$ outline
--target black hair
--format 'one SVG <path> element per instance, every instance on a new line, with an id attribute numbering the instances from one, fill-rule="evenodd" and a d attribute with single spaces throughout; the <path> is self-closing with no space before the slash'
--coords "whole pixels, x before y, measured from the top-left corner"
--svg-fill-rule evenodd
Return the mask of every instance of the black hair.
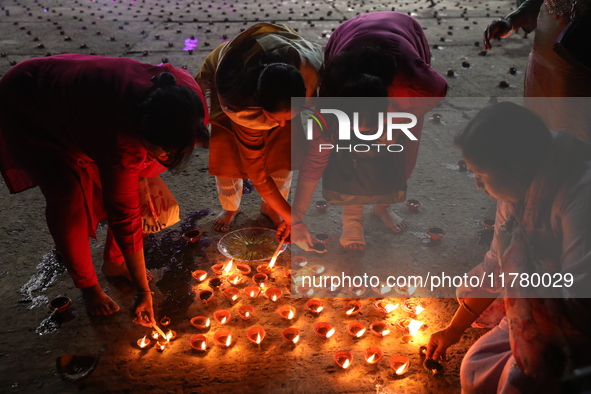
<path id="1" fill-rule="evenodd" d="M 553 142 L 552 135 L 545 123 L 533 112 L 519 105 L 508 102 L 502 102 L 482 109 L 454 139 L 454 143 L 462 150 L 463 156 L 481 168 L 497 171 L 525 184 L 531 182 L 543 163 L 549 156 L 552 151 Z"/>
<path id="2" fill-rule="evenodd" d="M 392 51 L 375 46 L 361 46 L 353 49 L 344 51 L 336 55 L 326 66 L 320 89 L 320 97 L 388 97 L 387 87 L 393 82 L 396 71 L 396 60 Z"/>
<path id="3" fill-rule="evenodd" d="M 176 85 L 176 79 L 171 73 L 165 72 L 152 78 L 153 85 L 147 93 L 145 97 L 138 106 L 138 115 L 142 122 L 140 133 L 141 137 L 152 144 L 160 147 L 168 153 L 166 160 L 160 162 L 174 173 L 178 173 L 185 169 L 191 158 L 191 154 L 196 144 L 205 144 L 209 139 L 209 134 L 204 122 L 204 107 L 202 101 L 195 91 L 186 86 Z"/>
<path id="4" fill-rule="evenodd" d="M 228 54 L 219 66 L 216 72 L 216 85 L 219 95 L 230 104 L 241 107 L 260 107 L 271 113 L 291 108 L 291 97 L 306 97 L 306 88 L 304 80 L 299 70 L 300 62 L 299 55 L 288 55 L 284 57 L 262 53 L 251 58 L 246 65 L 242 67 L 241 53 Z"/>

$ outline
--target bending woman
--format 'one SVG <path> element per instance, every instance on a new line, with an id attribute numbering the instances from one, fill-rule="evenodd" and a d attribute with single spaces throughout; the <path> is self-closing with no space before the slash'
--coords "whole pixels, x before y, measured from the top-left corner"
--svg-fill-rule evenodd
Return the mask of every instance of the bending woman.
<path id="1" fill-rule="evenodd" d="M 99 221 L 107 219 L 112 238 L 105 250 L 103 273 L 131 278 L 137 292 L 134 311 L 140 323 L 148 326 L 154 323 L 154 314 L 144 259 L 142 222 L 139 197 L 139 177 L 155 175 L 167 168 L 177 173 L 186 166 L 195 144 L 207 142 L 207 115 L 199 87 L 185 70 L 175 69 L 170 65 L 155 66 L 128 59 L 69 54 L 28 60 L 12 68 L 0 81 L 0 169 L 11 192 L 16 193 L 38 185 L 46 199 L 46 220 L 57 249 L 76 286 L 81 289 L 89 315 L 107 315 L 119 310 L 119 306 L 102 291 L 92 261 L 89 236 L 96 238 L 95 231 Z M 117 256 L 119 251 L 123 255 L 119 261 L 110 261 L 109 256 Z"/>
<path id="2" fill-rule="evenodd" d="M 320 95 L 324 97 L 390 97 L 388 110 L 397 112 L 404 111 L 410 112 L 417 116 L 417 124 L 409 130 L 419 141 L 410 141 L 403 135 L 394 135 L 390 144 L 397 143 L 404 147 L 403 153 L 374 152 L 368 160 L 346 151 L 337 152 L 319 148 L 320 144 L 334 144 L 337 137 L 333 130 L 324 135 L 317 133 L 307 147 L 305 159 L 300 172 L 294 203 L 294 225 L 302 222 L 315 188 L 326 167 L 326 173 L 323 182 L 323 193 L 332 205 L 343 205 L 343 231 L 340 243 L 347 249 L 363 249 L 365 244 L 363 228 L 363 204 L 371 204 L 373 214 L 383 221 L 388 228 L 395 232 L 403 231 L 406 227 L 405 221 L 389 210 L 390 204 L 405 201 L 406 181 L 410 176 L 416 163 L 424 115 L 446 95 L 447 84 L 444 78 L 430 67 L 430 53 L 429 46 L 421 27 L 412 17 L 396 12 L 375 12 L 356 17 L 340 25 L 330 37 L 325 50 L 326 72 L 321 84 Z M 292 240 L 305 250 L 311 250 L 312 243 L 309 231 L 302 225 L 293 227 Z M 354 171 L 361 166 L 350 165 L 351 171 L 345 170 L 349 163 L 365 163 L 375 169 L 366 168 L 365 174 L 370 174 L 369 178 Z M 375 133 L 374 124 L 367 123 L 363 132 Z M 357 180 L 352 182 L 339 178 L 344 175 Z"/>
<path id="3" fill-rule="evenodd" d="M 209 102 L 211 115 L 211 134 L 209 164 L 209 173 L 215 176 L 218 195 L 223 209 L 214 222 L 216 231 L 227 232 L 239 212 L 244 178 L 250 178 L 262 199 L 260 210 L 277 225 L 283 220 L 291 225 L 291 209 L 286 200 L 290 189 L 292 173 L 292 151 L 297 152 L 299 146 L 303 146 L 304 134 L 299 122 L 294 123 L 297 133 L 291 134 L 292 120 L 300 111 L 291 111 L 291 98 L 315 96 L 319 80 L 318 73 L 322 65 L 321 46 L 306 41 L 291 28 L 281 24 L 259 23 L 248 29 L 229 42 L 222 44 L 207 57 L 196 79 L 201 86 Z"/>

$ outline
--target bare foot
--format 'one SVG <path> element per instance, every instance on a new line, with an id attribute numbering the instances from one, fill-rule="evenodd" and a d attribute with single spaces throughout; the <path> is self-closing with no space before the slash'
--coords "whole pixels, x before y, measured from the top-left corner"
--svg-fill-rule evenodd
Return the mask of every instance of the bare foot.
<path id="1" fill-rule="evenodd" d="M 236 211 L 232 211 L 224 210 L 221 211 L 213 222 L 214 230 L 221 232 L 227 232 L 230 228 L 234 222 L 235 218 L 240 212 L 240 207 Z"/>
<path id="2" fill-rule="evenodd" d="M 360 243 L 353 243 L 349 244 L 343 245 L 344 248 L 348 250 L 364 250 L 365 246 L 364 244 Z"/>
<path id="3" fill-rule="evenodd" d="M 265 202 L 261 200 L 260 210 L 261 214 L 262 214 L 267 217 L 273 222 L 275 226 L 277 226 L 282 222 L 282 218 Z"/>
<path id="4" fill-rule="evenodd" d="M 91 316 L 102 316 L 110 315 L 120 310 L 120 308 L 102 289 L 98 283 L 93 286 L 81 289 L 87 312 Z"/>
<path id="5" fill-rule="evenodd" d="M 133 282 L 129 271 L 125 263 L 115 263 L 104 261 L 102 267 L 102 272 L 105 276 L 114 277 L 121 277 L 125 278 L 131 282 Z M 148 282 L 152 281 L 153 277 L 150 271 L 146 269 L 146 275 Z"/>
<path id="6" fill-rule="evenodd" d="M 388 204 L 375 204 L 371 206 L 371 210 L 372 214 L 381 220 L 385 224 L 387 228 L 391 229 L 394 233 L 399 233 L 407 229 L 407 222 L 389 209 L 390 205 Z"/>

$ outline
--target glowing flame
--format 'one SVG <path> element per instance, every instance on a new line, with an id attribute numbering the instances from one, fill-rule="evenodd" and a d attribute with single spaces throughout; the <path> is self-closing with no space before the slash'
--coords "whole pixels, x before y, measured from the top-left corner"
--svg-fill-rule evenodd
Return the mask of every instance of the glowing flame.
<path id="1" fill-rule="evenodd" d="M 398 375 L 400 375 L 406 372 L 407 368 L 409 364 L 408 360 L 407 362 L 403 364 L 398 368 L 396 369 L 395 373 Z"/>
<path id="2" fill-rule="evenodd" d="M 227 319 L 227 317 L 225 316 L 221 318 L 220 322 L 221 324 L 225 324 Z"/>
<path id="3" fill-rule="evenodd" d="M 208 318 L 205 323 L 205 327 L 209 327 L 210 325 L 210 319 Z"/>
<path id="4" fill-rule="evenodd" d="M 314 307 L 314 311 L 317 313 L 319 313 L 323 310 L 323 306 L 319 306 L 315 308 Z"/>
<path id="5" fill-rule="evenodd" d="M 424 309 L 421 305 L 417 305 L 415 309 L 415 315 L 419 315 L 422 311 L 424 311 L 425 307 Z"/>
<path id="6" fill-rule="evenodd" d="M 356 333 L 356 337 L 360 338 L 359 337 L 363 336 L 363 334 L 367 331 L 365 330 L 367 329 L 363 328 Z"/>
<path id="7" fill-rule="evenodd" d="M 344 369 L 348 368 L 349 364 L 350 366 L 350 361 L 347 357 L 347 360 L 346 358 L 342 365 L 343 370 Z"/>
<path id="8" fill-rule="evenodd" d="M 247 310 L 244 314 L 244 316 L 248 318 L 249 316 L 250 318 L 250 312 L 248 311 Z"/>
<path id="9" fill-rule="evenodd" d="M 414 336 L 423 325 L 425 323 L 412 319 L 414 320 L 411 320 L 408 326 L 409 334 Z"/>
<path id="10" fill-rule="evenodd" d="M 273 295 L 271 298 L 271 299 L 274 303 L 277 299 L 277 295 Z"/>
<path id="11" fill-rule="evenodd" d="M 232 301 L 235 301 L 236 300 L 238 296 L 237 295 L 233 295 L 231 298 Z"/>
<path id="12" fill-rule="evenodd" d="M 230 346 L 231 342 L 231 335 L 228 335 L 227 340 L 226 338 L 225 346 L 228 347 Z"/>
<path id="13" fill-rule="evenodd" d="M 166 338 L 165 338 L 167 342 L 171 342 L 169 341 L 171 340 L 173 336 L 173 333 L 170 329 L 166 334 Z"/>
<path id="14" fill-rule="evenodd" d="M 386 304 L 384 308 L 387 313 L 390 313 L 396 309 L 399 305 L 400 304 Z"/>
<path id="15" fill-rule="evenodd" d="M 149 345 L 149 340 L 147 340 L 146 336 L 144 336 L 139 344 L 140 348 L 144 348 Z"/>
<path id="16" fill-rule="evenodd" d="M 154 339 L 158 339 L 159 335 L 160 334 L 156 331 L 152 331 L 151 337 Z"/>
<path id="17" fill-rule="evenodd" d="M 292 340 L 292 341 L 294 344 L 298 342 L 300 338 L 299 334 L 298 336 L 297 334 Z"/>
<path id="18" fill-rule="evenodd" d="M 250 292 L 249 297 L 254 298 L 256 293 L 255 292 L 254 290 Z"/>
<path id="19" fill-rule="evenodd" d="M 347 315 L 350 315 L 356 311 L 356 305 L 355 307 L 354 305 L 350 307 L 346 312 Z"/>
<path id="20" fill-rule="evenodd" d="M 260 333 L 257 333 L 257 336 L 255 342 L 256 344 L 260 344 L 262 340 Z"/>
<path id="21" fill-rule="evenodd" d="M 323 271 L 324 273 L 325 267 L 321 265 L 318 266 L 315 266 L 314 268 L 314 272 L 317 274 L 321 274 Z"/>
<path id="22" fill-rule="evenodd" d="M 200 346 L 202 350 L 206 350 L 206 345 L 205 341 L 202 341 L 201 344 L 201 346 Z"/>
<path id="23" fill-rule="evenodd" d="M 199 277 L 198 280 L 200 281 L 204 281 L 206 279 L 207 275 L 207 273 L 205 273 Z"/>
<path id="24" fill-rule="evenodd" d="M 165 348 L 165 344 L 160 342 L 159 341 L 157 345 L 158 349 L 158 350 L 163 351 Z"/>
<path id="25" fill-rule="evenodd" d="M 379 292 L 381 293 L 379 294 L 384 294 L 388 293 L 391 289 L 391 287 L 387 286 L 382 286 Z"/>
<path id="26" fill-rule="evenodd" d="M 376 357 L 376 354 L 375 353 L 373 354 L 369 357 L 366 359 L 368 363 L 370 363 L 374 361 Z"/>
<path id="27" fill-rule="evenodd" d="M 326 333 L 325 337 L 326 335 L 326 338 L 329 338 L 337 331 L 333 328 L 332 328 Z"/>
<path id="28" fill-rule="evenodd" d="M 381 333 L 382 336 L 385 336 L 389 334 L 390 332 L 390 330 L 383 330 Z"/>
<path id="29" fill-rule="evenodd" d="M 416 292 L 416 287 L 410 286 L 408 288 L 408 294 L 410 295 L 414 294 L 415 290 Z"/>
<path id="30" fill-rule="evenodd" d="M 311 287 L 310 290 L 309 288 L 305 294 L 309 296 L 313 295 L 314 293 L 314 291 Z"/>
<path id="31" fill-rule="evenodd" d="M 268 268 L 273 268 L 276 262 L 278 255 L 279 254 L 277 254 L 273 256 L 268 265 Z"/>
<path id="32" fill-rule="evenodd" d="M 293 319 L 293 318 L 295 315 L 294 311 L 291 308 L 288 314 L 287 319 L 289 320 Z"/>
<path id="33" fill-rule="evenodd" d="M 264 281 L 262 282 L 260 282 L 259 285 L 260 287 L 264 287 L 265 285 Z"/>
<path id="34" fill-rule="evenodd" d="M 223 269 L 223 271 L 226 275 L 227 274 L 231 271 L 233 264 L 233 259 L 231 259 L 228 263 Z"/>

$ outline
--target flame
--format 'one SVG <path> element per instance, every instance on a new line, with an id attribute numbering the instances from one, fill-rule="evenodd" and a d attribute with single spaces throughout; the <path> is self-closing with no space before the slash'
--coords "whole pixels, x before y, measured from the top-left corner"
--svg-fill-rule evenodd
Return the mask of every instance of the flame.
<path id="1" fill-rule="evenodd" d="M 356 333 L 356 337 L 360 338 L 359 337 L 363 336 L 363 334 L 367 331 L 365 330 L 367 329 L 363 328 Z"/>
<path id="2" fill-rule="evenodd" d="M 255 291 L 254 290 L 250 292 L 249 297 L 254 298 L 255 296 Z"/>
<path id="3" fill-rule="evenodd" d="M 230 346 L 231 342 L 231 335 L 228 335 L 227 339 L 226 340 L 225 346 L 228 347 Z"/>
<path id="4" fill-rule="evenodd" d="M 422 311 L 424 311 L 425 307 L 424 309 L 421 305 L 417 305 L 415 309 L 415 315 L 419 315 Z"/>
<path id="5" fill-rule="evenodd" d="M 165 338 L 167 342 L 171 342 L 170 341 L 173 336 L 173 333 L 170 329 L 166 334 L 166 338 Z"/>
<path id="6" fill-rule="evenodd" d="M 315 272 L 316 274 L 320 274 L 324 272 L 325 268 L 324 266 L 319 266 L 315 267 Z"/>
<path id="7" fill-rule="evenodd" d="M 269 269 L 273 268 L 276 262 L 278 255 L 279 254 L 275 255 L 274 255 L 270 261 L 268 265 L 268 267 Z"/>
<path id="8" fill-rule="evenodd" d="M 205 341 L 202 341 L 201 344 L 201 348 L 202 350 L 206 350 L 206 345 Z"/>
<path id="9" fill-rule="evenodd" d="M 417 287 L 409 286 L 407 292 L 408 290 L 408 294 L 410 295 L 414 294 L 414 291 L 415 293 Z"/>
<path id="10" fill-rule="evenodd" d="M 225 324 L 227 319 L 227 317 L 225 316 L 221 318 L 220 322 L 221 324 Z"/>
<path id="11" fill-rule="evenodd" d="M 413 336 L 414 336 L 423 325 L 425 323 L 412 319 L 408 325 L 409 334 Z"/>
<path id="12" fill-rule="evenodd" d="M 275 295 L 274 294 L 271 298 L 271 299 L 274 303 L 277 299 L 277 296 Z"/>
<path id="13" fill-rule="evenodd" d="M 299 334 L 297 335 L 295 335 L 297 336 L 293 338 L 292 341 L 294 344 L 298 342 L 300 338 Z"/>
<path id="14" fill-rule="evenodd" d="M 396 369 L 395 373 L 398 375 L 400 375 L 406 372 L 407 368 L 409 364 L 409 361 L 407 361 L 398 368 Z"/>
<path id="15" fill-rule="evenodd" d="M 381 335 L 384 336 L 388 335 L 390 332 L 390 330 L 385 330 L 381 332 Z"/>
<path id="16" fill-rule="evenodd" d="M 291 308 L 287 317 L 288 320 L 293 319 L 293 318 L 295 315 L 294 311 Z"/>
<path id="17" fill-rule="evenodd" d="M 156 331 L 152 331 L 151 337 L 154 339 L 158 339 L 159 335 L 160 334 Z"/>
<path id="18" fill-rule="evenodd" d="M 248 311 L 247 310 L 244 314 L 244 316 L 248 318 L 249 316 L 250 318 L 250 312 Z"/>
<path id="19" fill-rule="evenodd" d="M 208 317 L 205 323 L 205 327 L 209 327 L 210 325 L 210 320 Z"/>
<path id="20" fill-rule="evenodd" d="M 264 280 L 263 282 L 259 283 L 259 285 L 261 288 L 265 286 Z"/>
<path id="21" fill-rule="evenodd" d="M 376 354 L 375 353 L 373 354 L 369 357 L 366 359 L 368 363 L 370 363 L 374 361 L 376 357 Z"/>
<path id="22" fill-rule="evenodd" d="M 233 295 L 231 298 L 232 301 L 235 301 L 236 300 L 238 296 L 237 295 Z"/>
<path id="23" fill-rule="evenodd" d="M 323 306 L 318 306 L 315 310 L 316 313 L 320 313 L 323 309 Z"/>
<path id="24" fill-rule="evenodd" d="M 233 259 L 231 259 L 228 263 L 223 269 L 223 271 L 226 275 L 227 274 L 231 271 L 233 264 Z"/>
<path id="25" fill-rule="evenodd" d="M 311 287 L 305 294 L 309 296 L 310 296 L 315 293 L 314 292 L 314 291 Z"/>
<path id="26" fill-rule="evenodd" d="M 332 328 L 326 333 L 325 337 L 328 338 L 329 338 L 337 331 L 333 328 Z"/>
<path id="27" fill-rule="evenodd" d="M 342 365 L 343 370 L 344 369 L 348 368 L 349 364 L 350 366 L 350 361 L 347 357 L 347 360 L 346 358 Z"/>
<path id="28" fill-rule="evenodd" d="M 257 333 L 257 336 L 255 342 L 256 344 L 260 344 L 262 340 L 260 333 Z"/>
<path id="29" fill-rule="evenodd" d="M 381 293 L 379 294 L 384 294 L 388 293 L 391 289 L 391 287 L 387 286 L 382 286 L 379 292 Z"/>
<path id="30" fill-rule="evenodd" d="M 207 275 L 207 273 L 205 273 L 199 277 L 199 281 L 202 281 L 206 279 Z"/>
<path id="31" fill-rule="evenodd" d="M 147 335 L 143 337 L 139 345 L 141 349 L 145 347 L 149 344 L 149 340 L 146 339 Z"/>
<path id="32" fill-rule="evenodd" d="M 399 305 L 400 304 L 386 304 L 384 308 L 387 313 L 390 313 L 396 309 Z"/>
<path id="33" fill-rule="evenodd" d="M 158 342 L 157 344 L 158 350 L 163 351 L 165 349 L 165 345 L 164 343 Z"/>
<path id="34" fill-rule="evenodd" d="M 356 310 L 356 306 L 352 305 L 346 312 L 347 315 L 349 315 L 355 312 Z"/>

